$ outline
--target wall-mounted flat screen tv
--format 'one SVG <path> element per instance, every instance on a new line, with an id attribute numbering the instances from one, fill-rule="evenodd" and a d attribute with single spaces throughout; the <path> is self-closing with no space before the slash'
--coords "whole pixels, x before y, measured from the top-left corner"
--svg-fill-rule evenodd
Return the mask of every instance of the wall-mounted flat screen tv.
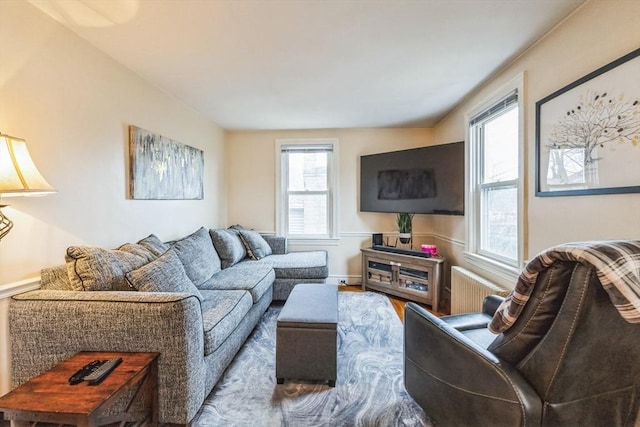
<path id="1" fill-rule="evenodd" d="M 398 151 L 360 156 L 360 212 L 377 212 L 455 215 L 464 215 L 464 141 L 446 144 Z"/>

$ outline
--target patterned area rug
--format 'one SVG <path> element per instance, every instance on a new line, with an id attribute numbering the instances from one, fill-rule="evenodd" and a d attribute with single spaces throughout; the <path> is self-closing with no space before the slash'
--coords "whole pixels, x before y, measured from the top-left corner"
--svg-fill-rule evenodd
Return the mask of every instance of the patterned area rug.
<path id="1" fill-rule="evenodd" d="M 338 377 L 334 388 L 320 383 L 287 381 L 282 385 L 277 385 L 275 378 L 275 342 L 276 320 L 282 305 L 272 305 L 236 357 L 221 380 L 208 397 L 194 420 L 195 426 L 274 426 L 301 427 L 324 426 L 431 426 L 423 411 L 405 391 L 403 383 L 403 326 L 387 297 L 374 293 L 340 292 L 339 297 L 339 318 Z"/>

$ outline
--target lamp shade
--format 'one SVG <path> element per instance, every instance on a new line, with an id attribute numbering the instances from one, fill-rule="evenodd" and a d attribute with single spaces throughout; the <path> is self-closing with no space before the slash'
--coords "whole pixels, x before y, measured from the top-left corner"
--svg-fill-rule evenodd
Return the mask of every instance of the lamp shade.
<path id="1" fill-rule="evenodd" d="M 4 134 L 0 134 L 0 196 L 17 196 L 40 195 L 57 192 L 40 173 L 32 160 L 27 148 L 25 140 L 9 136 Z"/>

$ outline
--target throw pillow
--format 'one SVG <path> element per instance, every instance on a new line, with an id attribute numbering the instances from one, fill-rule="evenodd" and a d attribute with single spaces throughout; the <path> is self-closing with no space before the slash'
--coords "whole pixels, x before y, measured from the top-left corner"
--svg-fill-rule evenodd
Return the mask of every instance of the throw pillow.
<path id="1" fill-rule="evenodd" d="M 166 252 L 170 247 L 170 246 L 160 240 L 155 234 L 152 234 L 147 237 L 141 240 L 137 243 L 143 246 L 153 253 L 154 255 L 159 256 Z"/>
<path id="2" fill-rule="evenodd" d="M 174 250 L 170 249 L 155 260 L 126 274 L 126 278 L 133 287 L 139 291 L 146 292 L 171 292 L 186 293 L 194 295 L 202 302 L 203 296 L 188 277 L 181 261 Z"/>
<path id="3" fill-rule="evenodd" d="M 126 244 L 112 250 L 94 247 L 80 246 L 72 246 L 67 249 L 65 256 L 68 276 L 74 290 L 98 291 L 131 290 L 131 289 L 124 275 L 156 258 L 149 250 L 140 245 L 134 244 Z"/>
<path id="4" fill-rule="evenodd" d="M 264 239 L 260 234 L 253 230 L 249 230 L 241 229 L 242 230 L 237 230 L 243 242 L 247 251 L 248 256 L 252 259 L 257 260 L 265 257 L 272 254 L 272 250 L 268 243 Z"/>
<path id="5" fill-rule="evenodd" d="M 187 275 L 194 284 L 198 286 L 205 282 L 221 269 L 221 262 L 214 248 L 213 243 L 208 231 L 203 226 L 200 229 L 190 235 L 178 240 L 173 243 L 173 248 L 183 264 Z"/>
<path id="6" fill-rule="evenodd" d="M 41 271 L 40 288 L 48 290 L 72 290 L 74 289 L 69 278 L 66 265 L 58 265 L 60 266 L 44 268 Z"/>
<path id="7" fill-rule="evenodd" d="M 245 247 L 240 238 L 237 234 L 226 230 L 210 230 L 210 234 L 215 248 L 221 260 L 221 267 L 224 269 L 230 267 L 246 257 L 247 253 Z"/>

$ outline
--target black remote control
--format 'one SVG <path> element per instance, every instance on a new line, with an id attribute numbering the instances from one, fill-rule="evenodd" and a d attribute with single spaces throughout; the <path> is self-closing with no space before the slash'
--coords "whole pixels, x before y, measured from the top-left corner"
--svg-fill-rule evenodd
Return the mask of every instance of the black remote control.
<path id="1" fill-rule="evenodd" d="M 95 360 L 85 365 L 75 373 L 68 379 L 70 385 L 75 385 L 80 383 L 84 380 L 86 376 L 90 374 L 100 367 L 105 361 Z"/>
<path id="2" fill-rule="evenodd" d="M 87 381 L 89 385 L 96 385 L 102 382 L 122 361 L 122 357 L 111 359 L 106 361 L 94 371 L 88 375 L 84 377 L 84 380 Z"/>

